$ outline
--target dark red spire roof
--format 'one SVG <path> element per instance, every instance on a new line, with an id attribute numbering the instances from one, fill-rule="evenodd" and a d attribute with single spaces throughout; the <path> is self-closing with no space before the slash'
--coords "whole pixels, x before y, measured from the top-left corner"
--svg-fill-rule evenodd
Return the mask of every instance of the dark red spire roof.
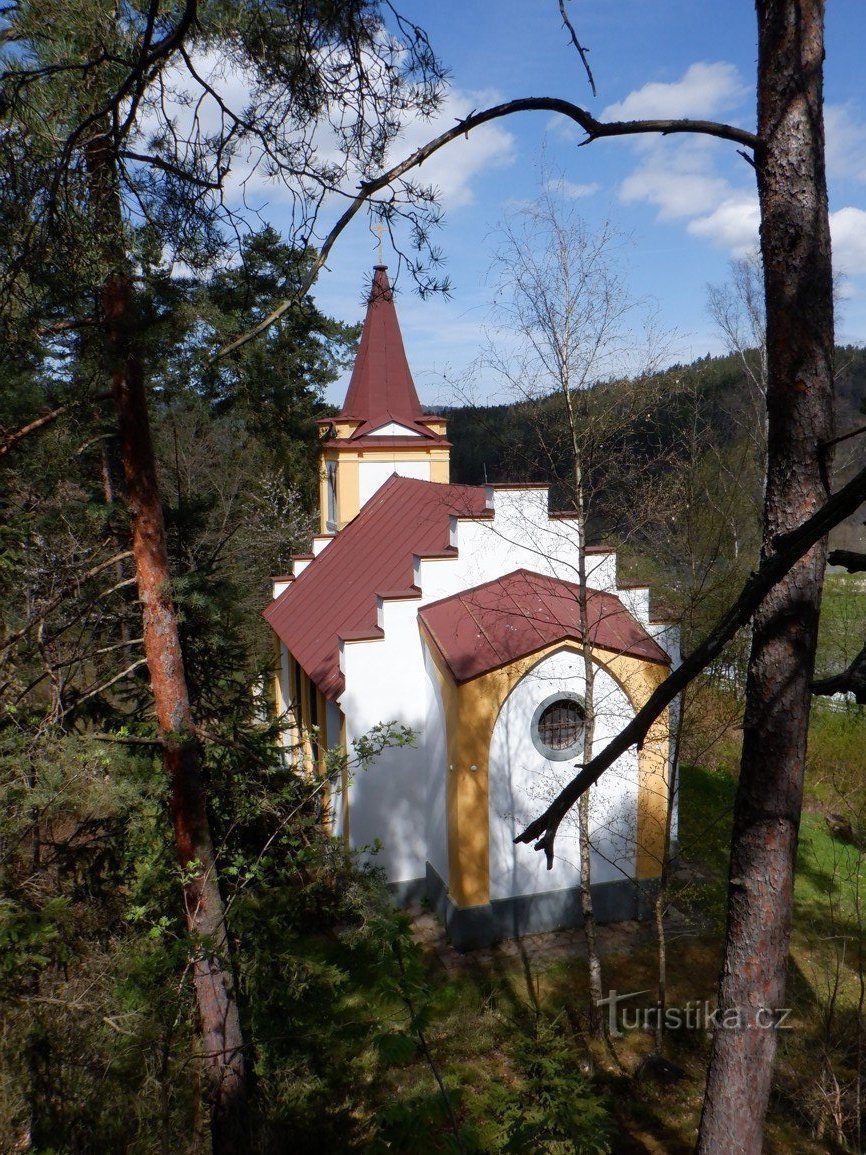
<path id="1" fill-rule="evenodd" d="M 363 422 L 352 435 L 353 440 L 392 422 L 402 425 L 428 438 L 437 437 L 424 423 L 423 413 L 406 356 L 386 266 L 376 265 L 374 272 L 360 344 L 348 390 L 339 418 L 357 420 Z"/>

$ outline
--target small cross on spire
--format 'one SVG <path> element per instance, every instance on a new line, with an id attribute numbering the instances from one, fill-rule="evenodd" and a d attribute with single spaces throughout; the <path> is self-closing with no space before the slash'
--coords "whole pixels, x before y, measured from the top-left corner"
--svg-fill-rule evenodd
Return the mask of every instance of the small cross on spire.
<path id="1" fill-rule="evenodd" d="M 384 264 L 383 253 L 383 236 L 386 230 L 385 224 L 379 223 L 372 226 L 372 231 L 378 234 L 378 247 L 377 262 L 380 266 Z"/>

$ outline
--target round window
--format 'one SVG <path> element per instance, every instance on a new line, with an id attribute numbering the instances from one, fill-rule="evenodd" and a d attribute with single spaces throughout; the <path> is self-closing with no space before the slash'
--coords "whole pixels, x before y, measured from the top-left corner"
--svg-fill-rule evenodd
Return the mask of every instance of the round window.
<path id="1" fill-rule="evenodd" d="M 555 761 L 578 757 L 582 753 L 585 721 L 585 710 L 581 699 L 575 694 L 564 692 L 549 697 L 539 704 L 532 719 L 531 734 L 535 747 L 545 758 Z"/>

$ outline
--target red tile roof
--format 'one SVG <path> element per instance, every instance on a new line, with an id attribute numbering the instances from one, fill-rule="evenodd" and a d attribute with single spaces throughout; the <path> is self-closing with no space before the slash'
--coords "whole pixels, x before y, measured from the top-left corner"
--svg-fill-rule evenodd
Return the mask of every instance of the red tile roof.
<path id="1" fill-rule="evenodd" d="M 420 610 L 418 615 L 458 683 L 465 681 L 567 638 L 581 640 L 577 585 L 523 569 L 430 604 Z M 599 647 L 667 665 L 669 657 L 614 595 L 589 588 L 587 610 L 591 640 Z"/>
<path id="2" fill-rule="evenodd" d="M 485 488 L 434 483 L 393 475 L 355 517 L 264 612 L 264 616 L 298 662 L 329 699 L 337 698 L 345 686 L 339 667 L 339 640 L 383 636 L 377 625 L 377 594 L 396 596 L 421 596 L 414 586 L 414 556 L 451 556 L 456 553 L 450 543 L 450 516 L 487 516 Z"/>
<path id="3" fill-rule="evenodd" d="M 426 438 L 438 441 L 443 439 L 425 425 L 423 412 L 415 387 L 405 352 L 391 287 L 388 280 L 386 266 L 380 265 L 375 267 L 361 339 L 348 390 L 339 418 L 359 420 L 362 424 L 352 433 L 351 440 L 355 441 L 392 422 L 402 425 Z"/>

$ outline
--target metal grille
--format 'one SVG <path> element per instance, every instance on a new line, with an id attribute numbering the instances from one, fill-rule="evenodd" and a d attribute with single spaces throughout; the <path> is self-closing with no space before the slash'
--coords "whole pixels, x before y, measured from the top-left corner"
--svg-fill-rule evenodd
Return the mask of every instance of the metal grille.
<path id="1" fill-rule="evenodd" d="M 578 743 L 584 723 L 584 713 L 580 704 L 572 699 L 563 698 L 553 702 L 544 709 L 538 721 L 538 737 L 547 749 L 559 751 L 569 749 Z"/>

